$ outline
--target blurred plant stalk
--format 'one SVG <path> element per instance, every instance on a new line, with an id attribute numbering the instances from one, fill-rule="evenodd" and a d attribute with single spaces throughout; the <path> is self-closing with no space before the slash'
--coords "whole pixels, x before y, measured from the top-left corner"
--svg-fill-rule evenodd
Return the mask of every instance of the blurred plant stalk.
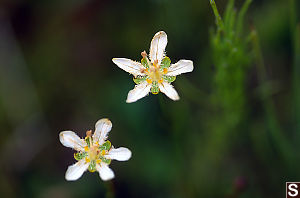
<path id="1" fill-rule="evenodd" d="M 249 67 L 250 60 L 249 56 L 250 52 L 247 37 L 243 35 L 243 22 L 245 13 L 249 6 L 252 0 L 246 0 L 240 11 L 238 13 L 234 8 L 234 0 L 230 0 L 224 14 L 224 22 L 221 18 L 215 5 L 214 0 L 210 0 L 211 4 L 215 14 L 217 27 L 217 32 L 211 32 L 211 43 L 213 63 L 216 70 L 214 79 L 215 87 L 215 91 L 214 100 L 225 116 L 220 116 L 222 120 L 226 119 L 228 125 L 235 126 L 242 120 L 245 112 L 245 81 L 246 72 Z"/>
<path id="2" fill-rule="evenodd" d="M 221 163 L 231 147 L 234 142 L 235 137 L 241 132 L 245 130 L 243 125 L 247 115 L 246 76 L 250 66 L 251 56 L 250 44 L 248 38 L 250 33 L 245 34 L 243 27 L 244 19 L 245 14 L 252 0 L 246 0 L 238 12 L 234 7 L 234 0 L 229 0 L 224 14 L 224 18 L 221 17 L 214 0 L 209 1 L 216 19 L 216 30 L 210 31 L 210 39 L 212 59 L 215 71 L 212 99 L 215 112 L 212 116 L 214 117 L 214 122 L 205 140 L 205 145 L 202 145 L 202 162 L 198 175 L 208 175 L 204 172 L 213 172 L 218 170 L 222 170 Z M 218 172 L 203 181 L 199 186 L 211 186 L 207 183 L 215 183 L 218 179 Z"/>
<path id="3" fill-rule="evenodd" d="M 297 6 L 295 0 L 290 0 L 289 4 L 290 10 L 289 9 L 290 17 L 290 25 L 291 39 L 292 37 L 291 43 L 293 50 L 293 92 L 294 120 L 295 124 L 296 128 L 295 127 L 296 134 L 298 134 L 296 138 L 299 143 L 300 139 L 300 77 L 300 26 L 299 16 L 297 16 L 296 11 Z"/>
<path id="4" fill-rule="evenodd" d="M 264 118 L 266 122 L 266 127 L 271 139 L 271 144 L 275 149 L 275 154 L 289 170 L 290 174 L 293 172 L 292 167 L 295 158 L 292 145 L 282 131 L 280 124 L 277 119 L 275 107 L 272 100 L 270 92 L 271 87 L 268 87 L 268 82 L 266 70 L 260 46 L 258 34 L 255 29 L 246 33 L 243 26 L 245 14 L 252 0 L 246 0 L 239 11 L 234 9 L 234 0 L 229 0 L 223 20 L 218 10 L 214 0 L 209 0 L 216 19 L 216 30 L 211 32 L 210 42 L 211 40 L 212 58 L 215 69 L 213 99 L 217 114 L 215 124 L 212 129 L 207 138 L 203 153 L 203 165 L 212 170 L 218 170 L 219 164 L 226 155 L 234 142 L 235 137 L 241 132 L 246 130 L 242 127 L 248 127 L 246 121 L 249 111 L 248 106 L 246 84 L 247 71 L 250 69 L 250 64 L 254 63 L 257 67 L 257 74 L 260 87 L 265 87 L 268 89 L 262 89 L 260 94 L 261 98 L 261 102 L 264 110 Z M 300 116 L 300 83 L 299 79 L 300 69 L 300 28 L 296 24 L 296 15 L 294 10 L 291 14 L 291 18 L 294 52 L 294 100 L 296 108 L 295 113 L 296 121 Z M 291 8 L 295 8 L 295 2 L 291 0 Z M 297 131 L 300 130 L 300 122 L 298 123 Z M 201 167 L 202 172 L 206 170 L 205 167 Z M 218 178 L 211 178 L 212 182 Z M 297 140 L 300 139 L 299 134 Z"/>
<path id="5" fill-rule="evenodd" d="M 288 140 L 284 135 L 281 129 L 280 123 L 278 121 L 276 115 L 275 107 L 271 97 L 270 92 L 268 86 L 267 78 L 266 69 L 261 49 L 260 44 L 259 37 L 255 29 L 253 29 L 250 35 L 250 37 L 253 46 L 254 56 L 256 62 L 259 81 L 261 87 L 268 87 L 261 91 L 261 99 L 263 104 L 267 126 L 271 135 L 274 146 L 279 154 L 279 157 L 284 160 L 284 162 L 288 165 L 291 171 L 293 165 L 292 161 L 293 155 L 292 157 L 293 152 L 292 148 Z"/>
<path id="6" fill-rule="evenodd" d="M 215 91 L 212 97 L 218 112 L 219 122 L 216 126 L 216 131 L 218 134 L 212 134 L 211 139 L 219 139 L 221 148 L 227 143 L 227 139 L 234 131 L 238 131 L 237 128 L 240 123 L 244 120 L 247 109 L 246 104 L 246 84 L 245 79 L 247 70 L 249 69 L 250 57 L 249 43 L 246 36 L 243 33 L 243 28 L 244 16 L 252 0 L 246 0 L 239 12 L 234 8 L 234 0 L 229 1 L 224 15 L 224 19 L 222 19 L 218 11 L 214 0 L 210 0 L 211 5 L 215 15 L 216 19 L 217 30 L 211 32 L 210 38 L 212 54 L 212 60 L 215 68 L 214 85 Z M 215 135 L 219 136 L 219 138 L 214 138 Z"/>

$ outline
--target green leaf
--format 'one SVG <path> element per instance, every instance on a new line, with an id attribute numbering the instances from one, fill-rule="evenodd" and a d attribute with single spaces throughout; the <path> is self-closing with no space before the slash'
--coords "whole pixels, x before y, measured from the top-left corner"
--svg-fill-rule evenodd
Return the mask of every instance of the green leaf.
<path id="1" fill-rule="evenodd" d="M 151 90 L 152 94 L 158 94 L 159 93 L 159 89 L 158 82 L 157 81 L 153 81 L 152 84 Z"/>
<path id="2" fill-rule="evenodd" d="M 141 63 L 144 67 L 149 68 L 148 62 L 146 58 L 144 57 L 141 59 Z"/>
<path id="3" fill-rule="evenodd" d="M 135 78 L 134 76 L 133 80 L 136 84 L 140 84 L 141 83 L 147 79 L 147 76 L 138 76 Z"/>
<path id="4" fill-rule="evenodd" d="M 105 143 L 100 146 L 99 145 L 99 149 L 104 150 L 109 150 L 111 147 L 111 143 L 108 139 Z"/>
<path id="5" fill-rule="evenodd" d="M 171 76 L 163 75 L 163 79 L 169 83 L 171 83 L 175 81 L 176 80 L 176 76 Z"/>
<path id="6" fill-rule="evenodd" d="M 82 159 L 87 156 L 87 153 L 85 152 L 77 152 L 79 153 L 74 153 L 74 158 L 78 161 Z"/>
<path id="7" fill-rule="evenodd" d="M 170 66 L 171 62 L 170 58 L 166 56 L 166 57 L 163 58 L 161 62 L 160 68 L 162 69 L 167 68 Z"/>
<path id="8" fill-rule="evenodd" d="M 95 172 L 96 170 L 96 164 L 95 160 L 92 160 L 90 164 L 89 165 L 88 170 L 91 172 Z"/>

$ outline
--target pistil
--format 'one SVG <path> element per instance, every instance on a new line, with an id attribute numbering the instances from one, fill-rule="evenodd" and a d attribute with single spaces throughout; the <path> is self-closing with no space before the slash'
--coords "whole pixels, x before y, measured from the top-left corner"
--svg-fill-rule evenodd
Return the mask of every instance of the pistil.
<path id="1" fill-rule="evenodd" d="M 146 60 L 149 67 L 149 68 L 144 70 L 145 74 L 146 73 L 149 78 L 145 80 L 147 80 L 148 84 L 153 84 L 151 83 L 155 82 L 161 83 L 163 81 L 162 78 L 162 72 L 160 70 L 160 65 L 158 64 L 158 60 L 154 60 L 153 63 L 153 64 L 150 62 L 145 51 L 144 51 L 142 52 L 141 53 L 142 57 Z"/>

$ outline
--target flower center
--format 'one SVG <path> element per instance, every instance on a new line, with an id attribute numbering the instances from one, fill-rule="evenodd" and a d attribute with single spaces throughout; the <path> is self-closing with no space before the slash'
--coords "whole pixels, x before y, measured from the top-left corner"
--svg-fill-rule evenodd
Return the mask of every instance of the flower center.
<path id="1" fill-rule="evenodd" d="M 165 69 L 162 70 L 160 67 L 159 63 L 158 65 L 158 60 L 155 60 L 152 64 L 149 60 L 145 51 L 144 50 L 141 54 L 144 59 L 146 60 L 148 67 L 145 71 L 144 69 L 144 71 L 149 78 L 147 78 L 147 82 L 150 84 L 152 84 L 152 82 L 161 83 L 163 82 L 163 74 L 166 74 L 167 72 L 167 70 Z"/>
<path id="2" fill-rule="evenodd" d="M 90 163 L 88 169 L 91 173 L 92 172 L 96 171 L 96 164 L 100 164 L 102 162 L 109 164 L 111 161 L 110 159 L 105 158 L 105 156 L 108 152 L 111 147 L 111 143 L 108 140 L 101 145 L 99 145 L 98 141 L 94 141 L 91 134 L 93 133 L 91 131 L 87 131 L 87 135 L 84 139 L 87 145 L 88 146 L 85 146 L 84 150 L 74 154 L 74 158 L 79 161 L 79 160 L 83 159 L 88 163 Z"/>
<path id="3" fill-rule="evenodd" d="M 85 158 L 87 162 L 94 161 L 95 161 L 98 163 L 100 163 L 103 158 L 104 160 L 104 155 L 108 153 L 108 149 L 110 148 L 110 143 L 109 141 L 105 142 L 104 144 L 100 146 L 98 142 L 94 142 L 92 137 L 91 136 L 87 136 L 85 139 L 87 145 L 85 148 L 86 154 L 87 154 L 86 158 Z M 109 147 L 107 146 L 108 142 L 109 142 Z"/>
<path id="4" fill-rule="evenodd" d="M 89 148 L 87 154 L 88 152 L 88 156 L 89 160 L 97 160 L 95 159 L 99 158 L 100 150 L 97 145 L 94 145 Z"/>
<path id="5" fill-rule="evenodd" d="M 148 75 L 150 80 L 152 81 L 156 81 L 158 82 L 162 81 L 162 77 L 163 73 L 160 69 L 160 67 L 154 64 L 152 65 L 150 65 L 149 68 L 148 73 L 146 70 L 147 75 Z"/>

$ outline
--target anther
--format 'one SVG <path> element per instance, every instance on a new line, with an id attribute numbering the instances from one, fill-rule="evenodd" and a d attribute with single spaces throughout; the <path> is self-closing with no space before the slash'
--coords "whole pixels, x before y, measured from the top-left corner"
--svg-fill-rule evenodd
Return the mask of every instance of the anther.
<path id="1" fill-rule="evenodd" d="M 89 137 L 93 136 L 92 135 L 92 130 L 90 130 L 86 132 L 86 136 Z"/>
<path id="2" fill-rule="evenodd" d="M 163 74 L 166 74 L 168 71 L 168 69 L 166 68 L 163 69 Z"/>
<path id="3" fill-rule="evenodd" d="M 151 64 L 147 56 L 147 54 L 145 50 L 142 52 L 141 51 L 141 56 L 146 59 L 148 66 L 151 66 Z"/>
<path id="4" fill-rule="evenodd" d="M 142 52 L 141 51 L 141 55 L 144 59 L 147 55 L 147 54 L 145 50 Z"/>
<path id="5" fill-rule="evenodd" d="M 158 60 L 154 60 L 153 64 L 156 68 L 158 64 Z"/>
<path id="6" fill-rule="evenodd" d="M 85 146 L 84 149 L 86 152 L 90 149 L 89 148 L 88 146 Z"/>
<path id="7" fill-rule="evenodd" d="M 152 80 L 150 79 L 146 79 L 146 80 L 148 84 L 152 84 Z"/>

